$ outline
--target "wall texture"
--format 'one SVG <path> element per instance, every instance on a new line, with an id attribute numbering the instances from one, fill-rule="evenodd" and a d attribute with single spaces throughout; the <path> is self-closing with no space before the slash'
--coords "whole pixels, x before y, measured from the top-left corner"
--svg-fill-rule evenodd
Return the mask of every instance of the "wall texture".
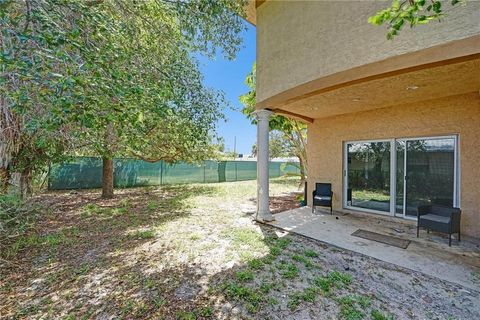
<path id="1" fill-rule="evenodd" d="M 392 107 L 342 115 L 321 119 L 308 126 L 308 145 L 307 154 L 309 166 L 308 186 L 313 186 L 315 182 L 331 182 L 334 190 L 334 210 L 342 211 L 343 203 L 342 195 L 343 169 L 343 142 L 351 140 L 362 140 L 458 134 L 460 147 L 460 202 L 463 213 L 462 220 L 462 233 L 480 238 L 480 94 L 476 92 L 468 94 Z M 309 187 L 309 194 L 313 190 Z"/>
<path id="2" fill-rule="evenodd" d="M 257 8 L 257 103 L 293 87 L 324 76 L 398 55 L 423 49 L 455 40 L 469 37 L 480 33 L 480 1 L 469 1 L 467 5 L 451 11 L 442 23 L 434 22 L 424 26 L 419 26 L 412 30 L 407 25 L 396 39 L 388 42 L 385 37 L 387 28 L 369 25 L 367 18 L 386 6 L 390 2 L 374 1 L 329 1 L 325 0 L 309 1 L 281 1 L 273 0 L 266 2 Z"/>

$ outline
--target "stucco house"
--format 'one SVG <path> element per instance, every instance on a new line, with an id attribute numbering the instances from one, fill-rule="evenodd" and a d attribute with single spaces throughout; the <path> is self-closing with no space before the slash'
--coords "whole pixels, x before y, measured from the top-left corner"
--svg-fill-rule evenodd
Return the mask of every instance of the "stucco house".
<path id="1" fill-rule="evenodd" d="M 390 2 L 372 1 L 256 1 L 249 2 L 248 20 L 257 26 L 257 106 L 259 155 L 258 166 L 258 217 L 266 221 L 274 219 L 268 209 L 268 119 L 272 112 L 300 119 L 308 124 L 308 195 L 317 182 L 331 182 L 334 191 L 333 206 L 334 211 L 349 211 L 387 215 L 401 219 L 416 219 L 416 207 L 427 202 L 454 206 L 462 208 L 462 234 L 480 238 L 480 2 L 470 0 L 466 5 L 450 11 L 445 19 L 412 29 L 407 27 L 393 40 L 386 40 L 386 28 L 369 25 L 367 18 L 386 6 Z"/>

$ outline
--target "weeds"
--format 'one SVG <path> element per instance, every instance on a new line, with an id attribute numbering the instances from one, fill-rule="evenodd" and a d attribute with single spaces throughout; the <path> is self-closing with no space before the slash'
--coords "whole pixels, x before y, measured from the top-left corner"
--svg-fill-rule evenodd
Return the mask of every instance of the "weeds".
<path id="1" fill-rule="evenodd" d="M 262 259 L 255 258 L 248 262 L 249 269 L 250 268 L 255 270 L 259 270 L 262 269 L 263 265 L 264 265 L 264 261 L 260 260 Z"/>
<path id="2" fill-rule="evenodd" d="M 292 279 L 298 276 L 299 272 L 300 272 L 298 268 L 298 267 L 293 264 L 287 264 L 286 267 L 286 271 L 285 269 L 282 273 L 282 277 L 286 279 Z"/>
<path id="3" fill-rule="evenodd" d="M 31 230 L 39 216 L 40 210 L 40 206 L 24 203 L 17 195 L 11 194 L 0 195 L 0 243 L 7 241 L 5 239 L 23 236 Z"/>
<path id="4" fill-rule="evenodd" d="M 314 250 L 310 249 L 306 249 L 303 253 L 306 257 L 315 258 L 319 256 Z"/>
<path id="5" fill-rule="evenodd" d="M 336 299 L 336 300 L 340 307 L 340 317 L 341 319 L 350 320 L 359 320 L 364 319 L 365 314 L 357 307 L 357 302 L 355 298 L 350 296 L 346 296 Z"/>
<path id="6" fill-rule="evenodd" d="M 319 288 L 312 286 L 313 287 L 308 287 L 303 290 L 303 291 L 294 293 L 289 296 L 289 300 L 287 304 L 287 305 L 292 311 L 296 310 L 301 303 L 302 301 L 309 302 L 315 302 L 317 294 L 318 294 Z"/>
<path id="7" fill-rule="evenodd" d="M 264 301 L 264 297 L 260 291 L 244 286 L 239 285 L 235 283 L 227 283 L 224 287 L 225 292 L 226 296 L 230 298 L 234 298 L 242 301 L 246 303 L 246 307 L 248 311 L 252 313 L 256 313 L 260 304 Z"/>
<path id="8" fill-rule="evenodd" d="M 138 230 L 131 234 L 130 235 L 131 237 L 137 239 L 145 240 L 154 238 L 156 234 L 155 231 L 151 230 Z"/>
<path id="9" fill-rule="evenodd" d="M 211 317 L 213 314 L 213 309 L 211 307 L 207 306 L 205 307 L 203 307 L 198 310 L 198 315 L 200 315 L 202 317 Z"/>
<path id="10" fill-rule="evenodd" d="M 7 247 L 3 254 L 7 258 L 11 258 L 17 255 L 21 251 L 30 248 L 48 247 L 45 249 L 53 249 L 58 246 L 61 245 L 71 244 L 74 240 L 73 238 L 77 236 L 79 232 L 78 228 L 71 228 L 69 229 L 63 229 L 57 232 L 50 233 L 45 235 L 31 234 L 17 237 L 17 240 Z"/>
<path id="11" fill-rule="evenodd" d="M 267 294 L 273 289 L 275 285 L 272 283 L 262 283 L 260 287 L 260 291 L 265 294 Z"/>
<path id="12" fill-rule="evenodd" d="M 246 282 L 250 281 L 254 279 L 254 275 L 252 271 L 246 270 L 244 271 L 238 271 L 236 274 L 236 278 L 241 282 Z"/>
<path id="13" fill-rule="evenodd" d="M 300 304 L 302 299 L 301 298 L 302 294 L 300 293 L 295 293 L 291 295 L 290 294 L 287 304 L 288 308 L 293 311 L 297 309 Z"/>
<path id="14" fill-rule="evenodd" d="M 196 317 L 195 313 L 187 311 L 180 311 L 176 313 L 176 319 L 179 320 L 195 320 L 196 318 Z"/>
<path id="15" fill-rule="evenodd" d="M 394 320 L 394 316 L 392 315 L 385 315 L 381 312 L 375 309 L 371 311 L 370 315 L 372 319 L 373 320 Z"/>
<path id="16" fill-rule="evenodd" d="M 313 265 L 312 261 L 308 258 L 302 255 L 296 254 L 295 254 L 291 257 L 294 261 L 302 263 L 308 268 L 312 268 L 313 266 Z"/>

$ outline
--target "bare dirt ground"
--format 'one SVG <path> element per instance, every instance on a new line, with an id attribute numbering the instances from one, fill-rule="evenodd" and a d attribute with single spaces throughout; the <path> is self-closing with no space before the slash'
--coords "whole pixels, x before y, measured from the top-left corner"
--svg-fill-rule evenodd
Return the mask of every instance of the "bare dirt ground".
<path id="1" fill-rule="evenodd" d="M 119 190 L 114 200 L 99 200 L 99 191 L 53 192 L 40 195 L 33 200 L 45 208 L 34 227 L 28 234 L 0 244 L 0 319 L 299 319 L 480 319 L 480 293 L 438 279 L 294 235 L 290 235 L 252 222 L 254 211 L 255 181 Z M 276 179 L 271 182 L 272 206 L 286 209 L 297 206 L 294 194 L 298 181 L 293 179 Z"/>

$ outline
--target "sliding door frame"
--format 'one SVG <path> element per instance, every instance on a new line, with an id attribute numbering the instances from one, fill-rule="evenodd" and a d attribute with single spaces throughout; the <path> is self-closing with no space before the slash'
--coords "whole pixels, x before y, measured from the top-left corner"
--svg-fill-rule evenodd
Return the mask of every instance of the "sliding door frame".
<path id="1" fill-rule="evenodd" d="M 343 208 L 345 209 L 385 215 L 392 215 L 392 210 L 394 201 L 395 201 L 392 197 L 392 192 L 395 188 L 395 181 L 394 176 L 396 171 L 394 169 L 395 162 L 392 156 L 392 152 L 394 152 L 395 143 L 395 139 L 373 139 L 371 140 L 363 140 L 345 141 L 343 144 L 343 151 L 344 155 L 343 166 Z M 371 209 L 356 207 L 348 204 L 347 200 L 348 180 L 348 145 L 356 143 L 376 143 L 379 142 L 390 142 L 390 211 L 383 211 Z"/>
<path id="2" fill-rule="evenodd" d="M 415 217 L 406 216 L 406 189 L 407 185 L 405 180 L 407 159 L 407 141 L 423 140 L 454 139 L 454 178 L 453 205 L 460 208 L 460 155 L 459 134 L 453 134 L 451 135 L 417 137 L 411 137 L 387 139 L 357 140 L 343 141 L 343 209 L 386 215 L 412 220 L 416 220 Z M 376 142 L 390 142 L 390 211 L 383 211 L 352 206 L 347 200 L 348 186 L 348 145 L 356 143 L 373 143 Z M 397 199 L 397 165 L 402 165 L 404 169 L 403 172 L 403 201 L 402 205 L 403 213 L 396 213 Z M 402 164 L 397 163 L 397 150 L 396 146 L 398 141 L 405 142 L 404 160 Z"/>

